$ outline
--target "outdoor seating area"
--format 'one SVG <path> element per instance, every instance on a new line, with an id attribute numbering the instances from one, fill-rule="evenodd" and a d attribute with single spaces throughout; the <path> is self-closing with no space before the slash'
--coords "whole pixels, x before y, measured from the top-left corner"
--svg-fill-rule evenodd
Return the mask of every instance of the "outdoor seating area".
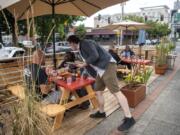
<path id="1" fill-rule="evenodd" d="M 42 108 L 42 111 L 46 113 L 48 116 L 52 117 L 57 116 L 61 113 L 61 117 L 58 117 L 58 119 L 53 125 L 53 129 L 58 133 L 62 133 L 66 132 L 68 133 L 66 134 L 74 133 L 74 129 L 75 131 L 76 129 L 77 135 L 80 134 L 78 128 L 74 128 L 77 122 L 73 123 L 71 122 L 73 118 L 75 120 L 79 119 L 79 124 L 82 125 L 83 131 L 81 131 L 82 134 L 94 126 L 102 120 L 103 119 L 93 121 L 88 118 L 88 116 L 92 111 L 93 108 L 97 108 L 98 105 L 94 92 L 89 84 L 93 83 L 94 81 L 93 79 L 87 80 L 83 83 L 83 80 L 80 78 L 75 79 L 77 80 L 70 85 L 69 85 L 60 80 L 56 82 L 57 86 L 63 91 L 62 97 L 58 107 L 58 105 L 54 106 L 49 106 Z M 23 68 L 25 63 L 30 63 L 29 58 L 25 59 L 21 59 L 17 58 L 15 61 L 7 63 L 1 63 L 1 87 L 1 91 L 6 93 L 10 92 L 8 97 L 6 94 L 6 98 L 2 99 L 2 100 L 1 104 L 7 106 L 14 104 L 14 101 L 22 100 L 25 98 L 23 84 Z M 109 101 L 105 104 L 105 110 L 107 110 L 107 115 L 109 115 L 119 107 L 118 104 L 110 93 L 107 89 L 104 93 L 105 98 Z M 72 111 L 68 112 L 67 116 L 63 117 L 64 114 L 66 109 L 68 110 L 74 106 L 78 105 L 85 100 L 89 100 L 91 101 L 92 109 L 86 111 L 82 111 L 78 109 L 73 109 Z M 87 89 L 88 95 L 83 97 L 83 98 L 78 97 L 75 90 L 82 87 L 84 87 Z M 46 56 L 47 58 L 46 65 L 50 66 L 51 65 L 53 64 L 50 58 L 52 56 Z M 63 59 L 64 55 L 62 54 L 58 54 L 57 57 L 59 60 L 59 64 Z M 78 99 L 71 101 L 73 102 L 67 102 L 69 98 L 70 95 Z M 84 125 L 84 120 L 85 122 L 86 120 L 87 124 L 92 123 L 92 125 L 88 126 Z M 68 127 L 73 127 L 72 131 L 67 132 Z M 124 86 L 124 82 L 120 81 L 120 87 Z M 67 125 L 68 121 L 72 124 Z M 76 114 L 75 118 L 72 117 Z M 83 115 L 85 115 L 85 120 L 83 116 Z M 12 77 L 13 74 L 13 79 Z"/>
<path id="2" fill-rule="evenodd" d="M 161 124 L 148 129 L 148 125 L 157 125 L 160 117 L 162 122 L 161 113 L 164 119 L 167 118 L 165 109 L 149 110 L 152 106 L 160 107 L 159 102 L 164 102 L 155 100 L 172 94 L 170 89 L 179 89 L 178 83 L 173 86 L 168 86 L 168 84 L 174 84 L 173 80 L 177 80 L 177 74 L 180 69 L 179 58 L 178 60 L 180 44 L 176 38 L 180 30 L 171 29 L 169 24 L 164 21 L 169 17 L 163 14 L 167 12 L 158 11 L 158 15 L 159 19 L 151 19 L 156 15 L 154 11 L 161 9 L 169 10 L 168 6 L 154 6 L 155 10 L 150 7 L 140 8 L 141 12 L 124 14 L 124 6 L 133 0 L 37 0 L 4 0 L 0 2 L 0 135 L 125 135 L 149 135 L 160 127 L 164 130 L 168 127 Z M 94 18 L 94 27 L 86 27 L 83 23 L 92 17 Z M 114 12 L 119 4 L 122 6 L 122 13 L 117 12 L 114 16 L 107 10 Z M 177 119 L 177 124 L 171 125 L 175 130 L 180 127 Z M 172 10 L 171 15 L 171 21 L 176 10 Z M 149 16 L 151 10 L 154 10 L 153 16 Z M 156 111 L 160 114 L 149 116 Z M 166 91 L 164 95 L 160 96 L 162 91 Z M 168 125 L 170 121 L 163 121 Z M 172 111 L 173 116 L 178 115 Z M 101 10 L 106 11 L 106 16 Z M 146 117 L 149 124 L 146 123 Z M 170 99 L 166 99 L 170 103 Z M 160 134 L 159 130 L 156 134 Z M 163 135 L 167 135 L 164 131 Z"/>

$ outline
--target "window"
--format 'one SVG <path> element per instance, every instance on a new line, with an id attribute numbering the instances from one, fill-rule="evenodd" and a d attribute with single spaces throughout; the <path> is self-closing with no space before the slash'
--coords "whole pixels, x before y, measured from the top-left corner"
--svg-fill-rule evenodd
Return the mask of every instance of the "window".
<path id="1" fill-rule="evenodd" d="M 160 17 L 160 21 L 164 21 L 164 15 L 161 15 Z"/>
<path id="2" fill-rule="evenodd" d="M 145 22 L 149 19 L 147 18 L 149 17 L 145 16 Z"/>
<path id="3" fill-rule="evenodd" d="M 108 24 L 112 23 L 111 22 L 111 17 L 108 17 Z"/>
<path id="4" fill-rule="evenodd" d="M 98 17 L 98 21 L 102 20 L 101 19 L 101 15 L 99 13 Z"/>

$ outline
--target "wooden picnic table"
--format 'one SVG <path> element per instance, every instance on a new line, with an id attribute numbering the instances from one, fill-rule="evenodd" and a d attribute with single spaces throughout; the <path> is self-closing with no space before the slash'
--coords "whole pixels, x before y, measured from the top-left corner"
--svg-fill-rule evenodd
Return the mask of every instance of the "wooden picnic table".
<path id="1" fill-rule="evenodd" d="M 61 98 L 60 99 L 60 103 L 58 103 L 66 109 L 64 110 L 67 110 L 88 100 L 91 102 L 93 109 L 96 109 L 98 106 L 98 104 L 95 93 L 91 86 L 95 81 L 94 79 L 89 77 L 85 79 L 82 77 L 77 77 L 76 80 L 70 83 L 68 83 L 65 81 L 61 79 L 56 80 L 55 82 L 62 92 Z M 85 88 L 86 89 L 83 89 L 87 91 L 87 95 L 80 98 L 76 92 L 76 91 L 81 88 Z M 60 120 L 58 124 L 59 126 L 57 127 L 61 127 L 60 126 L 59 123 L 60 123 L 61 124 L 64 115 L 61 114 L 61 119 L 58 120 Z M 69 101 L 70 97 L 72 95 L 76 98 L 71 101 Z"/>
<path id="2" fill-rule="evenodd" d="M 138 59 L 132 58 L 133 59 L 129 58 L 131 59 L 125 58 L 123 58 L 122 61 L 133 64 L 137 64 L 146 65 L 150 64 L 151 61 L 149 60 Z"/>
<path id="3" fill-rule="evenodd" d="M 122 61 L 128 63 L 135 65 L 139 65 L 138 66 L 140 69 L 142 65 L 144 70 L 145 69 L 145 65 L 148 65 L 152 62 L 149 60 L 140 59 L 130 58 L 122 58 Z"/>

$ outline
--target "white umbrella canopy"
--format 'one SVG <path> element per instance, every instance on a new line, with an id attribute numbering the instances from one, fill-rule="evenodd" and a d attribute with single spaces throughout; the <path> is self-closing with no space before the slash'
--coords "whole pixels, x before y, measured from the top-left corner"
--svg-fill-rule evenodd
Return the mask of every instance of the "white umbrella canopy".
<path id="1" fill-rule="evenodd" d="M 106 29 L 117 30 L 135 30 L 144 29 L 148 29 L 151 27 L 144 23 L 141 23 L 133 21 L 126 20 L 118 23 L 116 23 L 110 24 L 106 26 L 102 27 L 102 28 Z"/>
<path id="2" fill-rule="evenodd" d="M 21 0 L 21 1 L 15 4 L 8 8 L 8 10 L 12 13 L 14 13 L 14 10 L 19 19 L 24 19 L 28 17 L 26 17 L 26 13 L 30 7 L 30 2 L 33 8 L 33 17 L 45 15 L 50 14 L 52 14 L 53 7 L 54 9 L 54 13 L 57 14 L 75 15 L 82 16 L 90 16 L 98 11 L 110 6 L 121 3 L 126 1 L 128 0 Z M 29 17 L 32 17 L 32 15 L 29 15 Z"/>
<path id="3" fill-rule="evenodd" d="M 126 34 L 128 30 L 135 31 L 142 29 L 147 29 L 151 28 L 151 27 L 144 23 L 141 23 L 133 21 L 127 20 L 123 20 L 125 21 L 122 21 L 118 23 L 117 23 L 110 24 L 101 28 L 105 29 L 116 30 L 116 31 L 119 30 L 125 30 L 126 32 Z M 127 42 L 126 43 L 127 45 Z"/>
<path id="4" fill-rule="evenodd" d="M 0 10 L 1 10 L 10 6 L 11 5 L 16 3 L 20 1 L 21 0 L 0 0 Z"/>
<path id="5" fill-rule="evenodd" d="M 21 0 L 21 1 L 9 7 L 8 9 L 12 14 L 16 13 L 15 14 L 18 20 L 23 19 L 40 16 L 45 15 L 52 15 L 53 19 L 55 14 L 78 15 L 76 16 L 90 16 L 95 13 L 107 7 L 108 7 L 125 2 L 126 0 Z M 52 33 L 53 39 L 53 56 L 54 66 L 56 69 L 55 42 L 55 33 L 54 28 Z M 54 20 L 53 23 L 55 22 Z"/>

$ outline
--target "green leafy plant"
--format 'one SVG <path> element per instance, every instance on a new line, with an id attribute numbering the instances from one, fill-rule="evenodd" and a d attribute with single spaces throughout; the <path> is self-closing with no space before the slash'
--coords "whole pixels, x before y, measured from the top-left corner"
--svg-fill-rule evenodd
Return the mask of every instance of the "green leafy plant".
<path id="1" fill-rule="evenodd" d="M 80 39 L 84 39 L 84 38 L 86 34 L 86 30 L 85 26 L 81 24 L 81 25 L 78 26 L 75 31 L 75 35 L 77 35 Z"/>
<path id="2" fill-rule="evenodd" d="M 174 50 L 176 46 L 175 45 L 173 42 L 169 41 L 168 45 L 169 53 Z"/>
<path id="3" fill-rule="evenodd" d="M 169 50 L 168 45 L 167 43 L 162 43 L 164 42 L 160 43 L 160 44 L 156 46 L 156 54 L 157 52 L 156 61 L 156 66 L 160 66 L 158 67 L 165 65 L 166 63 L 166 58 L 168 54 Z"/>
<path id="4" fill-rule="evenodd" d="M 132 72 L 128 74 L 128 75 L 124 77 L 124 81 L 126 82 L 129 87 L 133 87 L 138 85 L 141 84 L 147 84 L 148 81 L 153 71 L 153 70 L 149 68 L 147 69 L 146 69 L 142 71 L 136 70 L 132 70 Z"/>

